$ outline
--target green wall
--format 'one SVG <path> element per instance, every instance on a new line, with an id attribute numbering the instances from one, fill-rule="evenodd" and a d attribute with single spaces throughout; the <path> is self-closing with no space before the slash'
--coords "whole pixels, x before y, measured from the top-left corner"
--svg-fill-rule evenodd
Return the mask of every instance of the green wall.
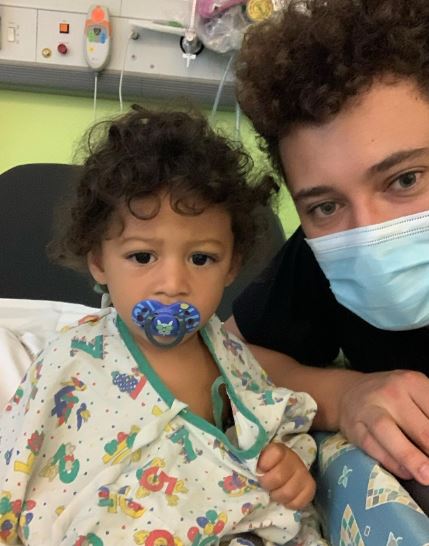
<path id="1" fill-rule="evenodd" d="M 80 139 L 84 132 L 94 120 L 92 99 L 88 98 L 27 92 L 0 90 L 0 173 L 18 164 L 46 162 L 70 163 Z M 298 224 L 297 214 L 285 189 L 281 197 L 278 213 L 287 234 L 290 235 Z M 242 138 L 244 143 L 256 158 L 258 163 L 263 158 L 257 148 L 253 132 L 246 120 L 242 122 Z M 97 103 L 97 119 L 116 114 L 120 111 L 118 101 L 99 99 Z M 216 123 L 227 132 L 233 131 L 234 113 L 219 112 Z"/>

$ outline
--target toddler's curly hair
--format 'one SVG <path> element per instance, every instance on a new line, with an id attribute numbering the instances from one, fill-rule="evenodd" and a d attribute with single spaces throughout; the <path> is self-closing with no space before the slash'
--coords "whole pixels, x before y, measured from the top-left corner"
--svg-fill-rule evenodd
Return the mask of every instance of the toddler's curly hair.
<path id="1" fill-rule="evenodd" d="M 172 209 L 181 214 L 199 215 L 207 206 L 218 205 L 223 207 L 230 213 L 234 238 L 234 251 L 245 261 L 255 243 L 259 227 L 256 212 L 259 206 L 268 204 L 277 190 L 277 185 L 273 178 L 267 175 L 252 183 L 248 181 L 254 163 L 239 144 L 234 144 L 211 129 L 206 119 L 200 114 L 177 111 L 154 111 L 135 105 L 128 113 L 113 120 L 97 123 L 87 134 L 85 147 L 86 158 L 72 203 L 67 205 L 69 220 L 62 218 L 63 226 L 58 236 L 48 247 L 48 252 L 54 261 L 78 270 L 86 270 L 86 257 L 89 251 L 97 247 L 107 235 L 113 216 L 120 206 L 125 204 L 133 215 L 144 220 L 133 205 L 139 198 L 158 197 L 163 194 L 169 194 Z M 149 217 L 155 216 L 159 209 L 155 207 Z"/>

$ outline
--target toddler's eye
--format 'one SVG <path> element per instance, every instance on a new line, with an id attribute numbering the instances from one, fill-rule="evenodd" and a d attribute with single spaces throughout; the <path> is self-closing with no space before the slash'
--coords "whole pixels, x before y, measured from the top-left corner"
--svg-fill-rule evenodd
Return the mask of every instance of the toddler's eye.
<path id="1" fill-rule="evenodd" d="M 147 252 L 137 252 L 128 256 L 128 260 L 129 259 L 136 262 L 140 264 L 147 264 L 153 261 L 154 257 L 151 253 Z"/>
<path id="2" fill-rule="evenodd" d="M 210 262 L 214 261 L 212 257 L 211 257 L 206 254 L 200 253 L 196 253 L 192 255 L 192 263 L 197 266 L 203 266 Z"/>

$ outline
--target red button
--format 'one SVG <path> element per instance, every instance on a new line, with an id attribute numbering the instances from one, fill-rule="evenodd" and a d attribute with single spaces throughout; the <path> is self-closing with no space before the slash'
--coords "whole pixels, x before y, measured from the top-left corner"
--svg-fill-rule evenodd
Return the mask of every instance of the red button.
<path id="1" fill-rule="evenodd" d="M 93 10 L 91 16 L 92 14 L 92 20 L 95 22 L 102 22 L 105 18 L 105 13 L 103 9 L 99 6 L 96 6 Z"/>
<path id="2" fill-rule="evenodd" d="M 57 47 L 57 51 L 62 55 L 63 55 L 67 54 L 68 50 L 68 48 L 65 43 L 60 43 Z"/>

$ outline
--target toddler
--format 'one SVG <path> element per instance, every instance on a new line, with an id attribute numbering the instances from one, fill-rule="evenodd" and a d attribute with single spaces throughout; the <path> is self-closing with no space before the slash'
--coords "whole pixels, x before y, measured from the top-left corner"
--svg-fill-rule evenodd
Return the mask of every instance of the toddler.
<path id="1" fill-rule="evenodd" d="M 228 334 L 215 314 L 226 286 L 231 283 L 255 243 L 257 226 L 255 209 L 269 201 L 275 187 L 269 176 L 253 186 L 247 182 L 251 162 L 246 154 L 212 131 L 203 117 L 179 112 L 152 112 L 136 106 L 127 115 L 96 126 L 89 134 L 89 151 L 64 230 L 51 249 L 58 261 L 75 268 L 87 268 L 104 292 L 104 308 L 57 335 L 35 360 L 0 419 L 0 543 L 40 546 L 107 546 L 128 545 L 165 546 L 263 543 L 322 545 L 308 506 L 314 494 L 314 482 L 308 470 L 316 454 L 313 440 L 306 433 L 317 408 L 309 395 L 274 387 L 246 347 Z"/>

